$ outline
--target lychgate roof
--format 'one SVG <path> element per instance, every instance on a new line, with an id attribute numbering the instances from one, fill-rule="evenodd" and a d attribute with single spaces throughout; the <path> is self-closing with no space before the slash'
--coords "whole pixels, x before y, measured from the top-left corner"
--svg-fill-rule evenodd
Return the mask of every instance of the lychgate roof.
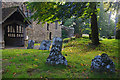
<path id="1" fill-rule="evenodd" d="M 17 8 L 12 7 L 10 8 L 2 8 L 2 20 L 3 22 L 14 13 L 17 9 Z"/>
<path id="2" fill-rule="evenodd" d="M 3 22 L 7 19 L 13 14 L 17 11 L 19 12 L 28 24 L 32 24 L 31 23 L 28 19 L 25 19 L 26 17 L 22 10 L 17 6 L 14 7 L 2 8 L 2 22 Z"/>

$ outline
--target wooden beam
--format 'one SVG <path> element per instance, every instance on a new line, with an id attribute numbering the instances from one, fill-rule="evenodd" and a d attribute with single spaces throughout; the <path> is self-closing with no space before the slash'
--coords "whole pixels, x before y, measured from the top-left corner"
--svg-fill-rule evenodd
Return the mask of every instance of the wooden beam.
<path id="1" fill-rule="evenodd" d="M 3 23 L 3 26 L 5 26 L 16 23 L 16 24 L 20 25 L 24 25 L 24 22 L 13 20 L 11 21 L 10 21 Z"/>

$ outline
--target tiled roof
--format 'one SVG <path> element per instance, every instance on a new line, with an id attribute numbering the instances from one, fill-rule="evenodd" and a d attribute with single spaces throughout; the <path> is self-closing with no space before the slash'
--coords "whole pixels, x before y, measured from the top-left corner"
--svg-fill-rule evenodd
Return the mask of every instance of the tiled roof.
<path id="1" fill-rule="evenodd" d="M 10 16 L 17 10 L 17 7 L 12 7 L 10 8 L 2 8 L 2 21 L 4 21 Z"/>
<path id="2" fill-rule="evenodd" d="M 15 7 L 2 8 L 2 22 L 3 22 L 8 18 L 15 12 L 18 10 L 25 19 L 26 17 L 19 7 L 17 6 Z M 27 18 L 26 20 L 30 25 L 31 23 Z"/>

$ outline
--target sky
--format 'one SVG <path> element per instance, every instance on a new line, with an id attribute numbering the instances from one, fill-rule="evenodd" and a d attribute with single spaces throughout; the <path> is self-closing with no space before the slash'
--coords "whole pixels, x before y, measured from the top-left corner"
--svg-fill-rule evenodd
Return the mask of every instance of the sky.
<path id="1" fill-rule="evenodd" d="M 115 22 L 115 20 L 116 12 L 115 12 L 111 15 L 111 19 Z"/>

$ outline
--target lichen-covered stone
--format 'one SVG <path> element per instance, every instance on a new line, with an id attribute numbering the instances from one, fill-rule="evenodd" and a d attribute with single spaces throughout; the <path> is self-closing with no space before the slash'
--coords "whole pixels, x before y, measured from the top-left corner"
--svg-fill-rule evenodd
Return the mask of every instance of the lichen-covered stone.
<path id="1" fill-rule="evenodd" d="M 53 40 L 52 47 L 48 58 L 47 59 L 46 63 L 49 64 L 56 65 L 60 64 L 67 65 L 67 61 L 63 55 L 61 54 L 62 46 L 62 39 L 58 37 L 55 37 Z"/>
<path id="2" fill-rule="evenodd" d="M 34 42 L 34 40 L 30 40 L 28 41 L 28 45 L 27 49 L 33 49 L 34 47 L 35 40 Z"/>
<path id="3" fill-rule="evenodd" d="M 92 70 L 96 72 L 115 72 L 115 66 L 111 59 L 109 58 L 107 54 L 103 53 L 100 57 L 99 54 L 97 57 L 96 55 L 94 59 L 92 59 L 91 67 L 91 71 Z"/>
<path id="4" fill-rule="evenodd" d="M 38 49 L 43 50 L 49 50 L 51 43 L 51 41 L 47 40 L 43 40 L 41 43 L 40 48 Z"/>

